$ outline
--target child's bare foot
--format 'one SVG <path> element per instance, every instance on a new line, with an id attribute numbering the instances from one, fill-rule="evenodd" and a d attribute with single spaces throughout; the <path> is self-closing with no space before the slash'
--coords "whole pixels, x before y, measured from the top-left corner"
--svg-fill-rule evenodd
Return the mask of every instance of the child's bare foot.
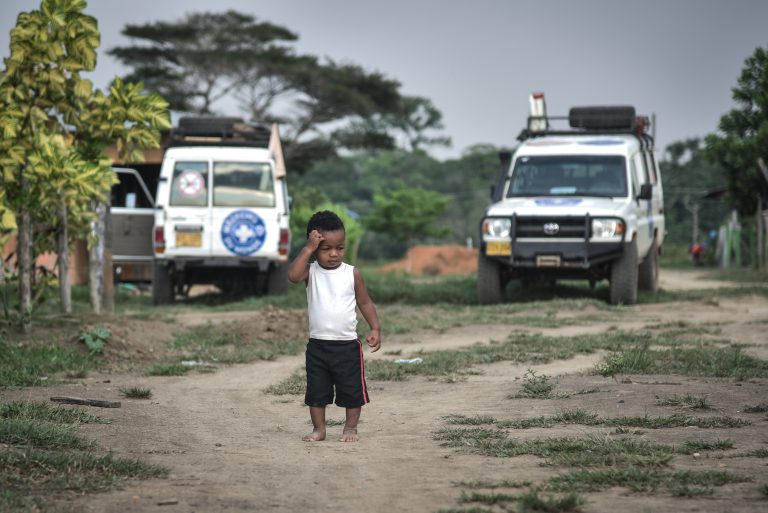
<path id="1" fill-rule="evenodd" d="M 316 429 L 310 433 L 304 436 L 303 436 L 302 440 L 306 442 L 310 442 L 321 441 L 325 440 L 326 435 L 326 431 L 323 429 Z"/>
<path id="2" fill-rule="evenodd" d="M 339 441 L 344 442 L 359 442 L 359 437 L 357 433 L 357 428 L 344 428 L 342 435 Z"/>

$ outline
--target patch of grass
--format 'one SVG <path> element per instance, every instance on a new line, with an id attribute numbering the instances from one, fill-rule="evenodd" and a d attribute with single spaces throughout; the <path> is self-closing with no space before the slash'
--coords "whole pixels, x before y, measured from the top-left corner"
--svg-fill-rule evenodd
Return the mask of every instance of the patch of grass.
<path id="1" fill-rule="evenodd" d="M 91 353 L 100 353 L 105 345 L 106 345 L 111 335 L 111 331 L 109 328 L 101 326 L 89 330 L 85 330 L 79 335 L 79 340 L 85 344 Z"/>
<path id="2" fill-rule="evenodd" d="M 218 324 L 207 324 L 194 327 L 180 334 L 176 335 L 171 343 L 172 348 L 184 350 L 184 359 L 226 364 L 245 363 L 262 360 L 271 361 L 282 355 L 293 355 L 299 353 L 306 345 L 306 341 L 297 341 L 273 340 L 260 338 L 258 334 L 249 330 L 246 324 L 236 322 Z"/>
<path id="3" fill-rule="evenodd" d="M 495 418 L 488 416 L 483 416 L 477 415 L 470 417 L 462 415 L 451 415 L 443 417 L 447 424 L 467 425 L 474 425 L 493 424 L 497 422 Z"/>
<path id="4" fill-rule="evenodd" d="M 146 374 L 150 376 L 180 376 L 186 374 L 191 368 L 178 363 L 157 363 L 149 366 L 146 370 Z"/>
<path id="5" fill-rule="evenodd" d="M 765 497 L 768 497 L 768 484 L 762 484 L 758 489 L 761 494 Z"/>
<path id="6" fill-rule="evenodd" d="M 476 502 L 488 505 L 497 505 L 518 500 L 518 496 L 510 494 L 498 492 L 485 493 L 473 491 L 469 493 L 462 491 L 459 501 L 461 503 L 469 503 Z"/>
<path id="7" fill-rule="evenodd" d="M 536 489 L 530 491 L 517 497 L 520 513 L 534 512 L 555 513 L 578 511 L 586 502 L 582 497 L 574 493 L 570 493 L 564 496 L 557 496 L 549 495 L 542 497 Z"/>
<path id="8" fill-rule="evenodd" d="M 578 466 L 664 466 L 671 460 L 675 452 L 674 447 L 625 438 L 619 439 L 595 436 L 580 438 L 565 437 L 520 441 L 508 438 L 504 431 L 485 428 L 444 428 L 434 433 L 434 438 L 446 446 L 487 456 L 500 457 L 511 457 L 523 455 L 534 455 L 544 458 L 548 464 Z"/>
<path id="9" fill-rule="evenodd" d="M 0 487 L 20 495 L 44 489 L 46 493 L 57 491 L 88 492 L 110 489 L 124 479 L 143 479 L 167 476 L 168 469 L 134 459 L 119 458 L 110 454 L 101 456 L 88 452 L 50 452 L 37 450 L 19 451 L 12 450 L 0 452 Z"/>
<path id="10" fill-rule="evenodd" d="M 754 449 L 749 451 L 733 454 L 729 456 L 735 458 L 742 457 L 768 458 L 768 448 L 762 447 L 763 448 Z"/>
<path id="11" fill-rule="evenodd" d="M 694 376 L 728 377 L 738 379 L 768 376 L 768 362 L 743 353 L 739 347 L 722 348 L 701 346 L 694 348 L 676 347 L 660 350 L 650 350 L 647 344 L 609 355 L 596 365 L 596 372 L 604 376 L 614 376 L 618 374 L 674 374 Z"/>
<path id="12" fill-rule="evenodd" d="M 711 406 L 707 400 L 707 398 L 703 396 L 695 396 L 691 394 L 679 395 L 675 394 L 669 397 L 659 398 L 656 404 L 660 406 L 669 406 L 683 408 L 702 410 L 707 410 L 711 409 Z"/>
<path id="13" fill-rule="evenodd" d="M 473 507 L 471 508 L 455 508 L 441 509 L 436 512 L 438 513 L 496 513 L 495 511 L 490 509 L 478 507 Z"/>
<path id="14" fill-rule="evenodd" d="M 302 369 L 294 372 L 292 375 L 275 385 L 270 385 L 264 392 L 275 395 L 303 395 L 306 390 L 306 371 Z"/>
<path id="15" fill-rule="evenodd" d="M 549 377 L 545 374 L 538 374 L 533 370 L 529 368 L 523 376 L 522 395 L 532 398 L 547 398 L 551 396 L 556 384 L 551 382 Z"/>
<path id="16" fill-rule="evenodd" d="M 727 450 L 735 448 L 732 440 L 728 439 L 722 440 L 719 439 L 713 442 L 710 442 L 702 440 L 686 440 L 677 451 L 683 454 L 692 454 L 698 452 L 718 450 Z"/>
<path id="17" fill-rule="evenodd" d="M 532 481 L 522 480 L 513 480 L 515 481 L 506 480 L 494 481 L 478 480 L 472 481 L 461 481 L 453 483 L 454 486 L 472 489 L 486 489 L 509 488 L 517 488 L 528 487 L 532 485 Z"/>
<path id="18" fill-rule="evenodd" d="M 748 406 L 750 405 L 745 406 L 743 410 L 746 413 L 764 413 L 768 412 L 768 403 L 763 403 L 753 406 Z"/>
<path id="19" fill-rule="evenodd" d="M 76 435 L 71 426 L 64 426 L 36 421 L 25 418 L 1 418 L 0 423 L 0 443 L 16 446 L 24 446 L 55 450 L 68 449 L 86 450 L 94 447 L 93 443 Z"/>
<path id="20" fill-rule="evenodd" d="M 750 477 L 737 475 L 722 471 L 706 470 L 702 471 L 692 470 L 667 470 L 659 468 L 649 468 L 630 467 L 596 470 L 578 470 L 552 477 L 547 482 L 545 486 L 548 490 L 563 492 L 594 492 L 617 486 L 627 488 L 634 492 L 652 493 L 661 488 L 665 489 L 674 495 L 699 495 L 702 493 L 692 493 L 695 489 L 711 494 L 711 487 L 720 486 L 731 483 L 739 483 L 752 481 Z"/>
<path id="21" fill-rule="evenodd" d="M 601 424 L 609 426 L 637 427 L 651 429 L 687 427 L 693 426 L 701 428 L 738 428 L 751 425 L 750 421 L 732 417 L 724 417 L 720 416 L 708 417 L 695 417 L 683 415 L 673 415 L 656 417 L 648 416 L 624 417 L 606 418 Z"/>
<path id="22" fill-rule="evenodd" d="M 151 389 L 147 388 L 139 387 L 133 386 L 135 387 L 121 388 L 120 387 L 119 391 L 125 398 L 136 399 L 149 399 L 152 397 L 152 393 Z"/>
<path id="23" fill-rule="evenodd" d="M 54 378 L 57 373 L 86 371 L 95 367 L 95 361 L 91 356 L 83 354 L 77 351 L 60 347 L 54 344 L 32 343 L 24 343 L 12 344 L 5 341 L 0 336 L 0 388 L 18 386 L 35 386 L 46 385 L 56 383 Z"/>
<path id="24" fill-rule="evenodd" d="M 93 423 L 110 424 L 112 420 L 93 415 L 77 408 L 69 408 L 54 406 L 41 402 L 31 402 L 16 401 L 0 403 L 0 419 L 22 419 L 63 424 L 86 423 Z"/>

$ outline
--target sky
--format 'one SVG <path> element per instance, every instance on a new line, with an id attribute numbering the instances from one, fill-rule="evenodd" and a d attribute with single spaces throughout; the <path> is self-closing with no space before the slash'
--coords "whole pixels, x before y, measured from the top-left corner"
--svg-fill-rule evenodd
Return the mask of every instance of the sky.
<path id="1" fill-rule="evenodd" d="M 401 94 L 428 97 L 443 114 L 444 132 L 454 140 L 451 148 L 429 150 L 438 159 L 456 158 L 475 143 L 512 148 L 528 114 L 528 95 L 534 91 L 544 91 L 549 115 L 566 115 L 572 105 L 634 105 L 639 114 L 656 115 L 655 136 L 660 158 L 667 144 L 716 132 L 719 118 L 734 106 L 731 93 L 746 60 L 758 46 L 768 47 L 768 0 L 390 0 L 384 1 L 346 0 L 89 0 L 85 12 L 97 18 L 102 39 L 96 72 L 86 75 L 103 90 L 115 76 L 128 72 L 105 51 L 132 42 L 120 34 L 125 25 L 176 21 L 193 12 L 221 12 L 231 9 L 286 27 L 299 35 L 296 51 L 359 65 L 401 82 Z M 8 56 L 9 33 L 19 12 L 40 8 L 40 0 L 0 0 L 0 57 Z"/>

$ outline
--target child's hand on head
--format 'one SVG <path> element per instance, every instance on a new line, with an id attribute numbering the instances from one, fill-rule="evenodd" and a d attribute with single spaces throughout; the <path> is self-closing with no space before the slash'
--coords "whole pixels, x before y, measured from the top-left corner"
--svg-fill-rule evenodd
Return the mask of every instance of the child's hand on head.
<path id="1" fill-rule="evenodd" d="M 367 344 L 372 348 L 372 352 L 376 352 L 381 348 L 381 344 L 380 331 L 378 330 L 372 330 L 366 338 Z"/>
<path id="2" fill-rule="evenodd" d="M 316 251 L 320 244 L 325 238 L 319 231 L 315 229 L 310 232 L 308 236 L 306 247 L 310 249 L 313 254 Z"/>

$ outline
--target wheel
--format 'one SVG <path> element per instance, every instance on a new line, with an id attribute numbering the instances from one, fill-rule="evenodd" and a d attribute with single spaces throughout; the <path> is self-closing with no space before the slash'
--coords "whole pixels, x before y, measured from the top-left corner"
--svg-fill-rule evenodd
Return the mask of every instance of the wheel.
<path id="1" fill-rule="evenodd" d="M 156 305 L 172 303 L 174 299 L 174 289 L 172 277 L 169 268 L 156 259 L 153 264 L 153 271 L 152 292 L 153 304 Z"/>
<path id="2" fill-rule="evenodd" d="M 477 296 L 479 304 L 496 304 L 504 302 L 506 294 L 506 286 L 501 267 L 497 262 L 487 257 L 481 253 L 478 260 L 477 279 Z"/>
<path id="3" fill-rule="evenodd" d="M 609 295 L 611 304 L 617 304 L 634 305 L 637 301 L 638 271 L 638 260 L 637 243 L 634 239 L 626 248 L 623 254 L 611 265 Z"/>
<path id="4" fill-rule="evenodd" d="M 659 273 L 659 248 L 655 237 L 654 240 L 645 259 L 639 266 L 638 285 L 638 289 L 654 292 L 658 291 Z"/>
<path id="5" fill-rule="evenodd" d="M 267 283 L 267 294 L 285 294 L 288 290 L 288 264 L 276 264 L 271 266 L 268 272 Z"/>

